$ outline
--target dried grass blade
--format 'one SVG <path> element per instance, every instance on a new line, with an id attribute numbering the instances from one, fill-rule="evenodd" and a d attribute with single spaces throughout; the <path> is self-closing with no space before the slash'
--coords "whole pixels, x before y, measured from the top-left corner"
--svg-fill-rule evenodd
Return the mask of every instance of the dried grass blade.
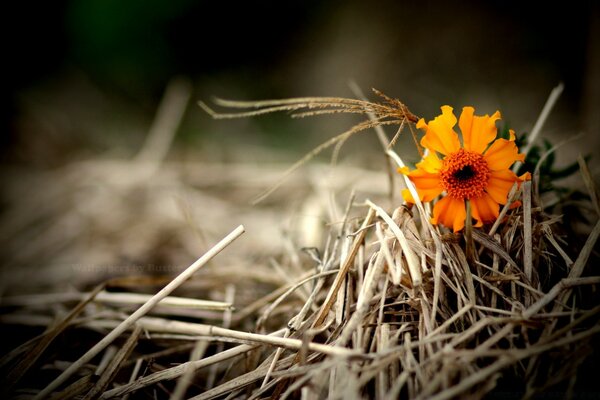
<path id="1" fill-rule="evenodd" d="M 98 381 L 90 391 L 84 398 L 84 400 L 90 400 L 97 399 L 105 390 L 115 377 L 123 363 L 124 363 L 131 353 L 136 345 L 142 329 L 139 325 L 136 325 L 133 331 L 127 340 L 110 362 L 100 377 Z"/>
<path id="2" fill-rule="evenodd" d="M 177 130 L 183 117 L 191 96 L 191 82 L 182 78 L 175 78 L 168 85 L 158 110 L 154 121 L 143 146 L 135 157 L 136 161 L 143 162 L 149 162 L 151 166 L 151 171 L 157 168 L 167 154 Z"/>
<path id="3" fill-rule="evenodd" d="M 131 383 L 109 390 L 102 395 L 99 399 L 107 399 L 124 395 L 158 383 L 162 381 L 171 380 L 175 379 L 181 376 L 189 369 L 196 371 L 202 368 L 236 357 L 253 350 L 259 347 L 259 345 L 240 345 L 209 357 L 196 361 L 190 361 L 171 368 L 142 377 Z"/>
<path id="4" fill-rule="evenodd" d="M 263 366 L 229 381 L 219 386 L 205 392 L 197 396 L 192 397 L 188 400 L 208 400 L 224 394 L 236 389 L 238 389 L 248 385 L 264 377 L 269 369 L 269 365 L 263 365 Z M 294 356 L 289 356 L 278 363 L 278 369 L 291 367 Z"/>
<path id="5" fill-rule="evenodd" d="M 598 216 L 600 217 L 600 202 L 598 196 L 598 192 L 590 171 L 588 166 L 584 158 L 580 154 L 577 159 L 579 164 L 583 179 L 584 183 L 592 201 L 592 204 Z"/>
<path id="6" fill-rule="evenodd" d="M 540 133 L 549 115 L 561 94 L 564 89 L 564 84 L 560 83 L 551 92 L 530 134 L 529 135 L 527 143 L 521 150 L 522 153 L 527 155 L 531 149 L 533 145 Z M 516 162 L 512 169 L 515 173 L 521 165 L 521 162 Z"/>
<path id="7" fill-rule="evenodd" d="M 532 232 L 532 215 L 531 182 L 529 181 L 523 183 L 523 218 L 524 230 L 523 234 L 524 244 L 524 272 L 527 279 L 528 283 L 532 284 L 533 264 L 533 255 Z"/>
<path id="8" fill-rule="evenodd" d="M 518 270 L 520 269 L 516 262 L 514 261 L 502 246 L 492 239 L 486 234 L 478 230 L 473 230 L 473 237 L 477 242 L 493 252 L 499 256 L 508 263 L 512 266 Z"/>
<path id="9" fill-rule="evenodd" d="M 104 284 L 98 286 L 83 300 L 78 304 L 56 326 L 48 330 L 43 336 L 20 361 L 14 368 L 12 368 L 4 380 L 2 387 L 2 393 L 8 394 L 12 389 L 30 369 L 44 352 L 49 345 L 56 339 L 84 309 L 103 289 Z"/>
<path id="10" fill-rule="evenodd" d="M 296 162 L 283 173 L 281 178 L 272 186 L 267 190 L 255 198 L 252 202 L 254 206 L 266 198 L 281 186 L 290 175 L 307 162 L 326 149 L 330 147 L 346 140 L 353 134 L 371 127 L 370 124 L 362 123 L 355 126 L 349 130 L 334 137 L 321 144 L 309 152 Z"/>
<path id="11" fill-rule="evenodd" d="M 580 252 L 568 275 L 568 279 L 572 279 L 579 278 L 583 272 L 584 269 L 591 254 L 594 249 L 599 236 L 600 236 L 600 221 L 599 219 L 588 237 L 584 246 Z M 563 308 L 562 304 L 566 304 L 572 292 L 570 289 L 565 291 L 556 304 L 553 311 L 559 311 Z"/>
<path id="12" fill-rule="evenodd" d="M 75 362 L 44 389 L 36 395 L 35 399 L 39 400 L 47 396 L 51 393 L 67 380 L 71 375 L 97 355 L 101 351 L 125 331 L 131 327 L 135 322 L 148 312 L 165 297 L 182 284 L 188 279 L 198 270 L 236 239 L 244 232 L 244 227 L 240 225 L 189 267 L 180 274 L 147 302 L 138 309 Z"/>
<path id="13" fill-rule="evenodd" d="M 95 383 L 97 376 L 92 374 L 89 374 L 84 376 L 65 388 L 63 391 L 56 393 L 49 397 L 50 400 L 65 400 L 75 398 L 87 392 L 92 389 Z"/>
<path id="14" fill-rule="evenodd" d="M 329 291 L 325 301 L 311 327 L 316 328 L 322 325 L 335 301 L 338 292 L 350 268 L 353 264 L 359 249 L 363 242 L 367 232 L 367 228 L 372 222 L 376 214 L 373 209 L 369 209 L 368 213 L 361 226 L 360 231 L 355 238 L 350 252 L 335 278 L 335 279 Z"/>
<path id="15" fill-rule="evenodd" d="M 548 304 L 554 300 L 564 291 L 563 295 L 556 303 L 554 310 L 561 309 L 563 308 L 564 299 L 570 295 L 571 287 L 586 284 L 595 284 L 600 281 L 600 277 L 589 277 L 587 278 L 566 278 L 557 284 L 546 294 L 523 312 L 523 317 L 527 319 L 532 317 Z M 510 333 L 514 328 L 514 323 L 510 322 L 479 346 L 480 351 L 488 350 L 491 346 Z"/>
<path id="16" fill-rule="evenodd" d="M 193 377 L 195 372 L 193 368 L 188 368 L 179 378 L 174 390 L 170 397 L 170 400 L 182 400 L 187 392 L 189 386 L 192 382 Z M 201 340 L 196 343 L 196 344 L 190 356 L 190 362 L 196 361 L 202 358 L 207 348 L 208 348 L 209 342 Z M 221 352 L 223 351 L 221 348 Z"/>
<path id="17" fill-rule="evenodd" d="M 371 208 L 376 211 L 377 215 L 383 219 L 387 223 L 389 228 L 398 240 L 406 259 L 409 268 L 413 288 L 418 288 L 422 282 L 422 278 L 420 266 L 418 261 L 403 232 L 393 220 L 382 208 L 367 200 L 366 202 Z"/>

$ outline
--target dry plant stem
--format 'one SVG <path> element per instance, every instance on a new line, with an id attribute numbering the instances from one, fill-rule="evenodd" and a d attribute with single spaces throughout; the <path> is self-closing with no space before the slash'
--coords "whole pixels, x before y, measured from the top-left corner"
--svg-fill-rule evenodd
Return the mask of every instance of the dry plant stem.
<path id="1" fill-rule="evenodd" d="M 579 141 L 584 136 L 582 132 L 578 134 L 560 142 L 553 146 L 542 155 L 537 162 L 533 172 L 531 180 L 533 183 L 533 194 L 534 198 L 539 200 L 540 196 L 539 192 L 540 174 L 541 168 L 544 163 L 548 157 L 557 151 L 558 149 L 571 142 L 575 142 Z"/>
<path id="2" fill-rule="evenodd" d="M 389 191 L 389 195 L 391 204 L 393 204 L 395 188 L 394 181 L 394 172 L 393 170 L 390 156 L 386 154 L 386 168 L 388 175 Z M 385 132 L 381 126 L 375 126 L 374 129 L 376 133 L 381 145 L 383 146 L 383 150 L 386 151 L 391 144 Z M 362 100 L 365 101 L 367 100 L 364 94 L 358 85 L 353 81 L 350 82 L 350 87 L 354 94 Z M 376 119 L 375 115 L 369 112 L 367 115 L 370 121 L 375 121 Z"/>
<path id="3" fill-rule="evenodd" d="M 209 339 L 216 341 L 232 341 L 235 343 L 254 343 L 265 344 L 278 347 L 282 347 L 291 350 L 300 350 L 304 346 L 309 350 L 333 356 L 337 356 L 347 358 L 363 358 L 362 354 L 349 349 L 339 348 L 318 343 L 305 343 L 299 339 L 283 338 L 275 337 L 268 335 L 261 335 L 257 333 L 251 333 L 236 331 L 215 326 L 198 324 L 189 324 L 184 322 L 174 321 L 166 322 L 167 327 L 160 327 L 166 323 L 160 321 L 156 327 L 155 322 L 148 320 L 143 320 L 142 325 L 146 328 L 156 330 L 160 329 L 177 330 L 193 336 Z"/>
<path id="4" fill-rule="evenodd" d="M 411 277 L 412 284 L 415 289 L 421 286 L 422 280 L 421 272 L 418 260 L 409 245 L 403 232 L 393 220 L 382 208 L 367 200 L 366 202 L 372 209 L 376 211 L 377 215 L 383 219 L 388 225 L 390 229 L 398 240 L 407 261 Z"/>
<path id="5" fill-rule="evenodd" d="M 543 230 L 544 231 L 544 235 L 546 238 L 558 252 L 561 256 L 565 262 L 566 267 L 570 269 L 573 263 L 573 261 L 566 253 L 558 243 L 554 237 L 549 227 L 544 227 Z"/>
<path id="6" fill-rule="evenodd" d="M 255 301 L 246 307 L 237 312 L 232 315 L 232 322 L 237 323 L 245 319 L 252 314 L 267 305 L 271 304 L 275 300 L 290 290 L 291 285 L 286 285 L 280 287 L 274 291 Z M 298 279 L 305 279 L 310 277 L 313 275 L 311 271 L 306 273 Z"/>
<path id="7" fill-rule="evenodd" d="M 580 154 L 577 158 L 585 185 L 591 198 L 592 204 L 598 216 L 600 217 L 600 202 L 598 198 L 598 193 L 593 179 L 591 173 L 585 160 Z"/>
<path id="8" fill-rule="evenodd" d="M 193 349 L 194 345 L 193 343 L 185 343 L 185 344 L 169 347 L 166 349 L 152 353 L 146 354 L 143 355 L 134 360 L 130 360 L 124 364 L 124 367 L 128 367 L 144 361 L 153 360 L 170 355 L 175 354 Z"/>
<path id="9" fill-rule="evenodd" d="M 171 380 L 179 377 L 190 369 L 195 371 L 208 366 L 231 359 L 258 348 L 259 344 L 241 345 L 224 351 L 209 357 L 195 361 L 190 361 L 168 369 L 145 376 L 131 383 L 108 391 L 101 396 L 101 399 L 106 399 L 121 396 L 138 390 L 165 380 Z M 282 329 L 270 335 L 281 335 L 286 330 Z"/>
<path id="10" fill-rule="evenodd" d="M 523 318 L 529 319 L 543 309 L 547 305 L 558 297 L 562 292 L 566 291 L 566 294 L 570 293 L 570 288 L 583 285 L 594 285 L 600 283 L 600 276 L 593 276 L 595 277 L 575 278 L 566 278 L 562 280 L 557 284 L 546 294 L 523 313 Z"/>
<path id="11" fill-rule="evenodd" d="M 507 201 L 505 205 L 501 209 L 498 217 L 490 229 L 488 233 L 489 236 L 494 236 L 494 235 L 500 226 L 510 208 L 510 206 L 514 201 L 519 193 L 519 189 L 518 185 L 514 184 L 509 193 L 507 197 Z"/>
<path id="12" fill-rule="evenodd" d="M 286 299 L 300 287 L 309 282 L 315 279 L 319 279 L 315 288 L 320 288 L 325 280 L 320 279 L 335 273 L 339 273 L 339 270 L 330 270 L 314 275 L 308 277 L 297 282 L 284 293 L 272 302 L 264 311 L 257 322 L 257 325 L 262 325 L 262 322 L 267 319 L 270 313 L 275 309 Z M 299 325 L 302 321 L 309 310 L 316 294 L 315 290 L 315 295 L 311 295 L 296 318 L 295 318 L 295 323 L 289 325 L 295 330 L 298 329 Z"/>
<path id="13" fill-rule="evenodd" d="M 181 400 L 183 399 L 192 380 L 195 372 L 193 368 L 188 367 L 184 374 L 180 376 L 173 392 L 171 396 L 170 395 L 170 400 Z M 207 348 L 208 348 L 209 342 L 201 340 L 196 343 L 190 357 L 190 362 L 196 361 L 202 358 Z"/>
<path id="14" fill-rule="evenodd" d="M 140 371 L 143 361 L 141 358 L 138 358 L 135 363 L 128 383 L 130 384 L 135 381 Z M 125 394 L 127 395 L 122 396 L 122 400 L 128 400 L 130 396 L 130 393 Z"/>
<path id="15" fill-rule="evenodd" d="M 279 347 L 276 351 L 273 357 L 273 360 L 270 365 L 264 378 L 260 388 L 262 389 L 266 386 L 270 379 L 271 375 L 275 369 L 276 365 L 279 360 L 282 353 L 283 353 L 284 349 L 284 348 Z M 286 329 L 285 333 L 284 334 L 284 338 L 288 338 L 290 334 L 290 329 Z"/>
<path id="16" fill-rule="evenodd" d="M 335 301 L 338 292 L 349 270 L 353 264 L 357 253 L 366 235 L 367 231 L 366 227 L 370 225 L 375 215 L 375 211 L 371 208 L 361 226 L 359 234 L 355 238 L 350 253 L 336 276 L 334 281 L 327 295 L 326 299 L 319 312 L 311 328 L 316 328 L 322 325 Z"/>
<path id="17" fill-rule="evenodd" d="M 495 254 L 496 254 L 513 267 L 517 269 L 520 269 L 516 262 L 515 262 L 501 245 L 497 242 L 493 240 L 487 235 L 483 233 L 478 230 L 473 230 L 473 237 L 475 241 L 482 245 L 486 248 L 490 250 Z"/>
<path id="18" fill-rule="evenodd" d="M 105 390 L 112 381 L 118 372 L 121 366 L 131 353 L 136 345 L 140 334 L 142 330 L 140 326 L 136 325 L 130 336 L 125 343 L 114 356 L 100 377 L 98 381 L 90 391 L 85 395 L 84 400 L 88 400 L 97 399 Z"/>
<path id="19" fill-rule="evenodd" d="M 100 376 L 104 371 L 114 357 L 118 350 L 117 346 L 113 345 L 107 347 L 102 356 L 102 358 L 99 363 L 94 372 L 95 375 Z"/>
<path id="20" fill-rule="evenodd" d="M 472 210 L 471 203 L 468 199 L 466 202 L 466 207 L 465 230 L 465 236 L 466 246 L 465 253 L 468 261 L 472 264 L 474 261 L 474 246 L 472 232 L 473 232 L 472 219 Z"/>
<path id="21" fill-rule="evenodd" d="M 77 380 L 60 392 L 56 393 L 49 397 L 50 400 L 68 400 L 76 398 L 81 398 L 84 393 L 86 393 L 93 388 L 94 384 L 94 374 L 88 374 Z"/>
<path id="22" fill-rule="evenodd" d="M 44 337 L 44 332 L 42 334 L 32 338 L 9 352 L 0 359 L 0 369 L 4 368 L 8 364 L 17 357 L 24 353 L 25 353 Z M 4 322 L 4 319 L 0 319 L 0 322 Z"/>
<path id="23" fill-rule="evenodd" d="M 369 102 L 360 100 L 335 97 L 312 97 L 255 101 L 234 101 L 215 98 L 215 103 L 221 106 L 226 107 L 244 109 L 256 109 L 256 111 L 241 112 L 226 114 L 217 113 L 210 109 L 207 105 L 202 102 L 198 103 L 206 112 L 216 119 L 238 118 L 257 115 L 279 111 L 294 111 L 302 109 L 317 110 L 308 112 L 309 115 L 314 115 L 320 112 L 327 113 L 343 112 L 364 114 L 368 112 L 372 112 L 379 116 L 398 117 L 403 117 L 408 118 L 411 122 L 416 123 L 419 119 L 411 113 L 402 103 L 397 100 L 391 99 L 377 91 L 374 92 L 384 98 L 387 104 Z"/>
<path id="24" fill-rule="evenodd" d="M 188 400 L 208 400 L 238 388 L 243 387 L 260 379 L 265 375 L 269 367 L 267 366 L 262 366 L 235 379 L 199 395 L 191 398 Z M 288 368 L 292 363 L 292 356 L 280 361 L 279 368 Z"/>
<path id="25" fill-rule="evenodd" d="M 35 363 L 56 337 L 68 327 L 72 320 L 80 314 L 84 309 L 104 287 L 104 285 L 99 285 L 84 299 L 59 323 L 54 327 L 45 332 L 43 336 L 20 361 L 15 367 L 11 369 L 5 379 L 3 379 L 2 389 L 2 393 L 6 395 L 13 388 Z"/>
<path id="26" fill-rule="evenodd" d="M 587 278 L 566 278 L 562 280 L 557 284 L 546 294 L 523 312 L 524 319 L 530 319 L 547 305 L 562 294 L 556 304 L 555 309 L 559 308 L 562 309 L 562 305 L 569 297 L 573 287 L 581 285 L 596 284 L 600 282 L 600 277 L 591 277 Z M 510 334 L 516 325 L 512 322 L 507 324 L 479 346 L 479 350 L 483 351 L 488 350 L 493 345 L 503 338 Z M 600 233 L 600 222 L 596 226 Z M 583 249 L 578 260 L 581 259 L 584 252 Z M 586 245 L 590 243 L 589 239 Z M 585 253 L 582 257 L 585 258 Z"/>
<path id="27" fill-rule="evenodd" d="M 527 155 L 531 149 L 535 141 L 539 135 L 549 115 L 561 94 L 565 86 L 561 83 L 551 90 L 551 92 L 530 134 L 529 133 L 527 144 L 520 150 L 523 154 Z M 512 169 L 515 173 L 522 164 L 521 162 L 516 162 Z"/>
<path id="28" fill-rule="evenodd" d="M 228 284 L 225 290 L 225 301 L 229 303 L 233 304 L 235 300 L 235 285 Z M 217 370 L 216 365 L 213 365 L 210 370 L 208 376 L 206 380 L 206 388 L 212 388 L 216 379 L 217 374 Z M 231 323 L 231 314 L 230 310 L 224 311 L 223 324 L 223 328 L 229 328 Z M 223 351 L 224 347 L 224 343 L 218 343 L 216 347 L 215 354 Z"/>
<path id="29" fill-rule="evenodd" d="M 214 339 L 225 338 L 237 339 L 242 341 L 253 342 L 287 348 L 293 350 L 300 350 L 304 344 L 310 351 L 314 351 L 329 355 L 349 358 L 362 356 L 361 354 L 351 350 L 342 348 L 338 348 L 318 343 L 311 343 L 303 344 L 303 340 L 287 338 L 281 338 L 274 336 L 243 332 L 223 328 L 215 326 L 199 324 L 194 324 L 177 321 L 163 321 L 152 318 L 147 318 L 141 321 L 144 327 L 150 330 L 168 332 L 172 331 L 192 335 L 206 336 Z"/>
<path id="30" fill-rule="evenodd" d="M 167 296 L 159 302 L 159 306 L 196 309 L 206 310 L 223 311 L 230 310 L 232 307 L 232 303 L 226 302 L 203 300 L 171 296 Z M 143 294 L 131 293 L 115 293 L 101 292 L 98 296 L 97 300 L 101 302 L 110 303 L 133 304 L 145 304 L 152 296 Z"/>
<path id="31" fill-rule="evenodd" d="M 215 341 L 228 339 L 232 339 L 246 343 L 254 343 L 265 344 L 284 348 L 292 350 L 299 350 L 305 345 L 308 350 L 333 356 L 337 356 L 347 358 L 352 358 L 356 357 L 361 358 L 361 354 L 349 349 L 339 348 L 318 343 L 304 343 L 300 339 L 282 338 L 271 335 L 266 335 L 244 332 L 223 328 L 216 326 L 190 323 L 173 320 L 165 320 L 147 317 L 139 320 L 142 327 L 150 331 L 159 332 L 171 332 L 209 338 Z"/>
<path id="32" fill-rule="evenodd" d="M 352 334 L 363 321 L 369 309 L 369 304 L 373 296 L 375 287 L 377 284 L 383 268 L 385 259 L 383 251 L 379 251 L 374 261 L 367 271 L 364 282 L 358 297 L 356 309 L 354 313 L 344 328 L 339 338 L 336 343 L 336 346 L 343 347 L 347 344 Z"/>
<path id="33" fill-rule="evenodd" d="M 433 273 L 434 275 L 434 293 L 430 324 L 434 324 L 437 313 L 439 301 L 441 283 L 442 269 L 443 246 L 439 234 L 430 222 L 430 216 L 420 199 L 414 184 L 406 175 L 403 175 L 405 185 L 416 202 L 416 206 L 420 214 L 422 223 L 424 224 L 435 244 L 435 261 Z M 398 154 L 391 150 L 387 150 L 387 154 L 396 162 L 399 168 L 406 166 Z"/>
<path id="34" fill-rule="evenodd" d="M 181 122 L 191 95 L 191 84 L 188 80 L 181 78 L 176 78 L 169 83 L 159 107 L 154 121 L 143 146 L 135 157 L 136 161 L 154 163 L 152 170 L 155 170 L 165 157 L 170 147 L 178 127 Z"/>
<path id="35" fill-rule="evenodd" d="M 255 110 L 235 113 L 217 113 L 202 102 L 197 103 L 210 115 L 216 119 L 239 118 L 260 115 L 280 111 L 298 111 L 303 109 L 309 110 L 292 115 L 299 117 L 338 113 L 371 114 L 370 119 L 357 124 L 349 130 L 325 142 L 310 152 L 289 168 L 275 185 L 254 200 L 254 204 L 260 202 L 278 188 L 289 175 L 306 162 L 325 149 L 335 145 L 331 162 L 335 163 L 339 150 L 345 141 L 354 134 L 367 129 L 385 125 L 403 125 L 407 120 L 415 124 L 418 120 L 417 116 L 411 113 L 405 105 L 398 100 L 390 98 L 375 89 L 376 94 L 384 99 L 384 103 L 375 103 L 362 100 L 339 98 L 332 98 L 316 97 L 248 102 L 217 99 L 214 101 L 220 105 L 226 107 Z"/>
<path id="36" fill-rule="evenodd" d="M 495 362 L 487 367 L 480 370 L 476 373 L 467 377 L 458 384 L 441 392 L 429 399 L 435 400 L 443 400 L 452 398 L 456 396 L 480 382 L 487 379 L 492 375 L 508 366 L 528 357 L 547 351 L 551 349 L 568 345 L 568 344 L 577 342 L 594 335 L 600 333 L 600 325 L 595 327 L 547 344 L 532 346 L 523 350 L 515 350 L 509 355 L 502 356 Z"/>
<path id="37" fill-rule="evenodd" d="M 76 371 L 96 356 L 101 351 L 135 323 L 139 319 L 146 314 L 164 298 L 188 279 L 197 271 L 241 235 L 244 231 L 244 227 L 240 225 L 234 230 L 178 276 L 131 315 L 76 361 L 66 370 L 53 381 L 34 398 L 37 400 L 46 397 L 55 390 L 71 376 Z"/>
<path id="38" fill-rule="evenodd" d="M 428 333 L 425 339 L 434 337 L 434 336 L 439 334 L 443 332 L 459 319 L 466 313 L 470 311 L 474 306 L 470 304 L 467 304 L 451 317 L 434 330 Z"/>
<path id="39" fill-rule="evenodd" d="M 378 125 L 396 125 L 400 123 L 400 121 L 392 120 L 394 121 L 378 121 L 374 122 L 368 121 L 364 121 L 356 125 L 347 131 L 340 134 L 330 139 L 316 147 L 287 169 L 276 183 L 252 201 L 252 205 L 256 205 L 266 198 L 281 186 L 290 175 L 317 155 L 326 149 L 332 146 L 335 146 L 332 156 L 332 164 L 336 163 L 338 153 L 342 145 L 352 136 L 357 133 L 374 127 Z"/>
<path id="40" fill-rule="evenodd" d="M 572 267 L 567 278 L 572 279 L 580 277 L 595 246 L 600 234 L 600 221 L 598 219 L 584 246 Z M 571 290 L 567 290 L 560 298 L 553 311 L 560 311 L 562 308 L 562 304 L 566 304 L 571 294 Z"/>
<path id="41" fill-rule="evenodd" d="M 1 304 L 15 306 L 36 306 L 52 303 L 67 302 L 77 300 L 82 301 L 88 298 L 92 293 L 56 293 L 12 296 L 4 299 Z M 184 308 L 206 310 L 223 311 L 231 309 L 232 304 L 227 302 L 194 299 L 171 296 L 166 296 L 158 305 L 163 307 Z M 149 295 L 136 293 L 123 293 L 100 291 L 93 299 L 94 302 L 109 304 L 120 304 L 133 305 L 144 304 L 153 296 Z"/>
<path id="42" fill-rule="evenodd" d="M 283 269 L 283 267 L 275 260 L 271 258 L 270 264 L 287 284 L 294 287 L 294 279 L 297 275 Z M 299 300 L 303 302 L 303 303 L 307 301 L 310 295 L 308 292 L 301 290 L 294 291 L 295 296 L 297 296 Z"/>
<path id="43" fill-rule="evenodd" d="M 547 336 L 540 340 L 539 344 L 547 344 L 552 342 L 552 341 L 564 336 L 570 332 L 570 331 L 584 322 L 600 313 L 600 306 L 597 306 L 584 314 L 569 324 L 565 326 L 558 330 L 554 331 L 551 335 Z"/>
<path id="44" fill-rule="evenodd" d="M 350 252 L 346 257 L 339 271 L 338 272 L 323 304 L 316 315 L 315 319 L 311 325 L 311 329 L 317 329 L 321 327 L 325 321 L 329 312 L 334 304 L 342 284 L 345 282 L 348 272 L 355 261 L 355 258 L 361 248 L 368 229 L 375 216 L 375 211 L 369 208 L 367 215 L 354 239 Z M 281 381 L 277 386 L 272 397 L 276 397 L 280 396 L 284 388 L 285 381 Z M 293 365 L 301 361 L 302 355 L 300 351 L 294 358 Z M 302 310 L 307 310 L 307 303 Z M 319 287 L 320 280 L 316 286 Z"/>
<path id="45" fill-rule="evenodd" d="M 529 181 L 523 183 L 523 201 L 524 245 L 524 270 L 525 276 L 529 284 L 532 284 L 533 266 L 533 255 L 532 232 L 532 221 L 531 217 L 532 211 L 531 186 L 531 182 Z"/>

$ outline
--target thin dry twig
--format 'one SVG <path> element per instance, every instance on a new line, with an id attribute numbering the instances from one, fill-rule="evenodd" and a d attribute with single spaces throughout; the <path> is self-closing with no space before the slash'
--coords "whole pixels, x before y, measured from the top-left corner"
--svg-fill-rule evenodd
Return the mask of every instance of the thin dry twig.
<path id="1" fill-rule="evenodd" d="M 217 104 L 224 107 L 243 109 L 253 109 L 249 111 L 232 113 L 217 113 L 202 101 L 198 102 L 199 106 L 211 116 L 216 119 L 227 119 L 248 117 L 283 111 L 293 111 L 292 116 L 303 117 L 327 114 L 343 113 L 362 114 L 369 116 L 368 120 L 359 123 L 345 132 L 336 136 L 320 145 L 308 153 L 287 170 L 279 181 L 268 190 L 260 195 L 254 200 L 253 204 L 259 203 L 280 187 L 283 183 L 293 172 L 327 148 L 335 145 L 333 158 L 334 162 L 343 143 L 353 135 L 364 130 L 389 125 L 396 125 L 401 126 L 407 122 L 414 123 L 418 122 L 418 117 L 411 113 L 405 105 L 397 99 L 393 99 L 374 89 L 375 94 L 383 99 L 382 103 L 377 103 L 361 100 L 333 97 L 312 97 L 277 100 L 255 101 L 248 102 L 214 99 Z M 381 139 L 381 131 L 377 131 Z M 309 111 L 297 112 L 300 110 L 307 110 Z"/>

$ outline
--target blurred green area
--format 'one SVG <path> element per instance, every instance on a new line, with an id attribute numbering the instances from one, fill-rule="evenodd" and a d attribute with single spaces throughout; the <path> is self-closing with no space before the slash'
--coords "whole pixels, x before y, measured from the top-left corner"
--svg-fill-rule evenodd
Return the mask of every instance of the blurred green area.
<path id="1" fill-rule="evenodd" d="M 211 96 L 248 100 L 312 95 L 354 97 L 347 84 L 353 78 L 366 91 L 373 86 L 407 103 L 413 112 L 426 117 L 435 115 L 441 104 L 474 105 L 478 112 L 490 113 L 499 108 L 517 131 L 530 129 L 550 89 L 561 80 L 566 84 L 565 94 L 551 121 L 558 136 L 567 131 L 597 131 L 599 123 L 596 107 L 598 102 L 598 7 L 595 2 L 577 1 L 567 7 L 516 2 L 465 2 L 458 5 L 440 1 L 415 2 L 386 0 L 372 4 L 360 1 L 312 0 L 292 5 L 274 1 L 252 2 L 163 1 L 65 0 L 49 3 L 27 1 L 11 3 L 7 14 L 8 47 L 8 100 L 3 109 L 3 159 L 45 165 L 59 164 L 78 154 L 93 154 L 99 151 L 135 152 L 145 135 L 167 83 L 175 76 L 187 76 L 194 84 L 193 100 L 209 100 Z M 285 114 L 242 121 L 212 121 L 198 108 L 191 104 L 177 138 L 179 146 L 203 149 L 238 145 L 273 148 L 275 154 L 291 154 L 292 158 L 357 122 L 357 118 L 323 117 L 312 120 L 290 120 Z M 370 145 L 367 139 L 358 139 L 359 149 Z"/>
<path id="2" fill-rule="evenodd" d="M 176 74 L 195 76 L 221 74 L 234 68 L 245 86 L 256 83 L 256 89 L 263 93 L 268 93 L 264 86 L 271 86 L 268 81 L 250 79 L 249 75 L 267 75 L 263 69 L 271 66 L 287 56 L 287 43 L 293 31 L 301 28 L 310 14 L 319 13 L 318 1 L 309 1 L 289 13 L 269 13 L 281 9 L 281 5 L 274 1 L 251 3 L 211 3 L 203 1 L 180 0 L 170 1 L 159 0 L 145 1 L 90 0 L 70 2 L 66 10 L 68 34 L 73 58 L 92 75 L 135 96 L 144 95 L 153 97 L 160 94 L 166 81 Z"/>
<path id="3" fill-rule="evenodd" d="M 84 68 L 95 76 L 111 81 L 116 85 L 126 88 L 133 92 L 146 93 L 153 86 L 177 66 L 164 35 L 171 21 L 191 6 L 192 2 L 188 1 L 111 1 L 94 0 L 74 2 L 67 9 L 67 26 L 73 58 L 81 61 Z M 153 94 L 151 89 L 148 94 Z"/>

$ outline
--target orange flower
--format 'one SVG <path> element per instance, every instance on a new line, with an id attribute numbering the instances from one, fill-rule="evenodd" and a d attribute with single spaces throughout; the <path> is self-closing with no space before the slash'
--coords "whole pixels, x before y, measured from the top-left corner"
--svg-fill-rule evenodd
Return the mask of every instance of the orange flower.
<path id="1" fill-rule="evenodd" d="M 524 160 L 524 154 L 519 154 L 518 149 L 514 142 L 515 136 L 511 129 L 509 139 L 497 138 L 496 121 L 500 119 L 500 114 L 497 110 L 493 115 L 475 116 L 473 107 L 464 107 L 458 123 L 462 133 L 462 146 L 458 135 L 454 130 L 457 121 L 451 106 L 442 106 L 442 114 L 428 123 L 420 118 L 416 127 L 425 131 L 425 135 L 421 140 L 421 145 L 430 151 L 422 161 L 416 164 L 417 169 L 410 171 L 404 168 L 400 172 L 405 173 L 415 185 L 421 201 L 431 201 L 444 192 L 446 195 L 434 204 L 432 223 L 441 223 L 457 232 L 464 228 L 466 216 L 466 200 L 470 201 L 472 215 L 476 222 L 474 226 L 479 227 L 486 223 L 495 221 L 499 214 L 499 205 L 507 202 L 508 194 L 514 183 L 519 183 L 530 178 L 528 173 L 518 177 L 509 169 L 514 162 Z M 407 188 L 402 193 L 406 200 L 415 203 Z"/>

